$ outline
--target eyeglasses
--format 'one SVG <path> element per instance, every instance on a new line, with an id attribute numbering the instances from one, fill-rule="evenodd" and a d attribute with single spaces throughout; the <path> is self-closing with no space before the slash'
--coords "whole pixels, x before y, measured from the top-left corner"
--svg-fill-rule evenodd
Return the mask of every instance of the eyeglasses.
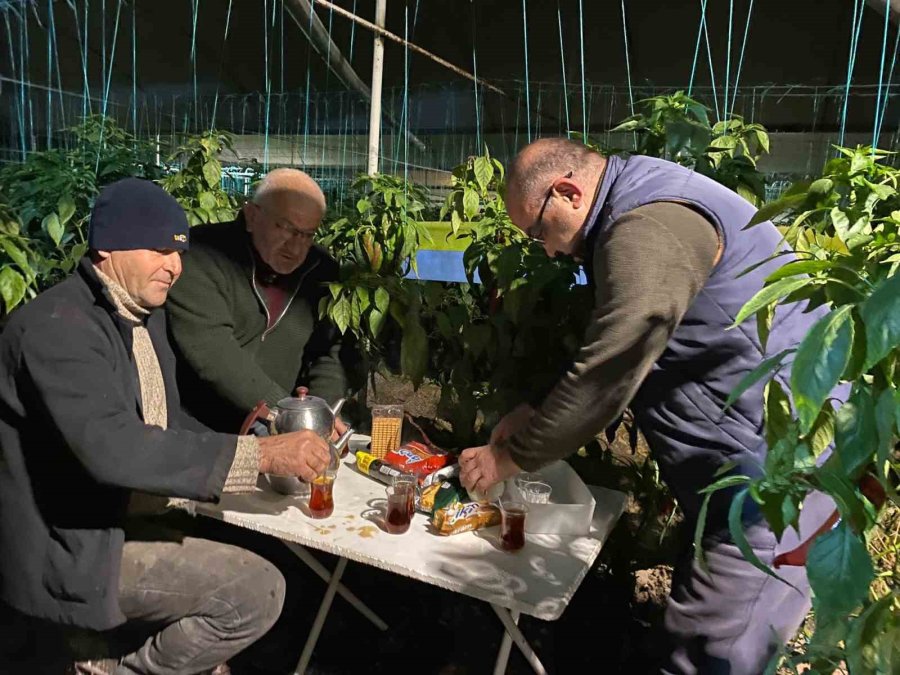
<path id="1" fill-rule="evenodd" d="M 285 239 L 290 240 L 299 238 L 304 241 L 312 241 L 316 233 L 316 229 L 308 230 L 297 228 L 284 220 L 276 217 L 266 208 L 258 204 L 253 204 L 259 209 L 266 214 Z"/>
<path id="2" fill-rule="evenodd" d="M 299 239 L 298 238 L 304 241 L 311 241 L 315 238 L 316 230 L 303 230 L 292 226 L 281 220 L 274 220 L 275 225 L 287 240 Z"/>
<path id="3" fill-rule="evenodd" d="M 543 241 L 543 228 L 544 230 L 543 219 L 544 213 L 552 196 L 556 181 L 548 188 L 546 196 L 538 213 L 536 220 L 530 227 L 526 229 L 525 234 L 530 238 L 537 241 Z M 563 178 L 571 178 L 573 175 L 573 171 L 568 171 Z"/>

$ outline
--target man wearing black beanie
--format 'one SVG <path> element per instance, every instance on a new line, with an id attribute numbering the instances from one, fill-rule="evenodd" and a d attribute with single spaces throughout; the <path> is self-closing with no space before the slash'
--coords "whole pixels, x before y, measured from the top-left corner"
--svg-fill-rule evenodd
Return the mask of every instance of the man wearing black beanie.
<path id="1" fill-rule="evenodd" d="M 54 645 L 70 641 L 72 628 L 103 632 L 121 626 L 153 626 L 121 657 L 75 663 L 75 673 L 157 674 L 227 672 L 220 664 L 262 636 L 279 616 L 284 594 L 284 578 L 269 562 L 241 548 L 181 535 L 158 537 L 169 497 L 215 502 L 223 492 L 253 491 L 260 471 L 312 479 L 324 469 L 330 457 L 327 443 L 309 431 L 259 438 L 215 433 L 183 412 L 175 383 L 175 358 L 166 338 L 165 315 L 160 309 L 181 273 L 180 252 L 188 248 L 188 223 L 178 203 L 155 183 L 127 178 L 103 189 L 92 211 L 89 235 L 90 250 L 71 277 L 14 312 L 0 338 L 0 625 L 0 672 L 53 672 Z"/>

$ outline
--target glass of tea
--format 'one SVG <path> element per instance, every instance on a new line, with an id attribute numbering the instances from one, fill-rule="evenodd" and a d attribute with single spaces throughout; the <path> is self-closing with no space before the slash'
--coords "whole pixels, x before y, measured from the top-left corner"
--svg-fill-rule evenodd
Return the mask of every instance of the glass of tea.
<path id="1" fill-rule="evenodd" d="M 405 533 L 410 527 L 412 512 L 410 505 L 413 499 L 414 489 L 413 485 L 408 483 L 402 483 L 387 487 L 386 491 L 387 497 L 387 503 L 385 521 L 385 528 L 388 533 L 395 534 Z"/>
<path id="2" fill-rule="evenodd" d="M 410 517 L 411 519 L 415 511 L 415 493 L 418 483 L 418 478 L 413 474 L 403 473 L 393 477 L 391 484 L 393 486 L 409 486 L 409 509 Z"/>
<path id="3" fill-rule="evenodd" d="M 333 486 L 336 474 L 334 470 L 329 469 L 315 479 L 310 486 L 310 494 L 308 506 L 311 516 L 316 519 L 327 518 L 332 514 L 334 509 L 333 492 Z"/>
<path id="4" fill-rule="evenodd" d="M 501 530 L 500 535 L 502 548 L 507 551 L 517 551 L 523 548 L 525 544 L 525 519 L 528 509 L 525 503 L 510 501 L 500 501 L 501 513 Z"/>

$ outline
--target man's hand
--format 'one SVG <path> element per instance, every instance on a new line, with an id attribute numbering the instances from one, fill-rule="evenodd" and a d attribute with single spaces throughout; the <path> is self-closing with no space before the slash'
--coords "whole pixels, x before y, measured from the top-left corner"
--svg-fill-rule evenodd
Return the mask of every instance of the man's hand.
<path id="1" fill-rule="evenodd" d="M 512 459 L 507 450 L 492 445 L 469 448 L 461 453 L 459 461 L 460 467 L 460 480 L 466 489 L 486 494 L 493 485 L 515 475 L 521 471 Z"/>
<path id="2" fill-rule="evenodd" d="M 327 442 L 310 429 L 259 438 L 260 462 L 260 472 L 284 476 L 297 476 L 308 482 L 312 481 L 326 469 L 331 460 L 330 448 Z"/>
<path id="3" fill-rule="evenodd" d="M 526 426 L 535 413 L 535 409 L 529 405 L 524 403 L 519 405 L 504 416 L 492 431 L 490 441 L 492 445 L 500 445 L 511 436 Z"/>

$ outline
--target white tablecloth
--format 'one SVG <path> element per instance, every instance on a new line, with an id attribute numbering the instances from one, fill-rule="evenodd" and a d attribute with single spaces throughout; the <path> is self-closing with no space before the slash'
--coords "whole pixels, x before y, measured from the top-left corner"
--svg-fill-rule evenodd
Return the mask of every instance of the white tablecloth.
<path id="1" fill-rule="evenodd" d="M 335 511 L 329 518 L 316 520 L 306 515 L 306 497 L 283 496 L 262 487 L 249 494 L 224 496 L 218 505 L 196 504 L 197 512 L 243 527 L 324 551 L 467 595 L 545 620 L 555 620 L 562 614 L 624 509 L 625 494 L 590 485 L 596 504 L 591 534 L 584 536 L 528 535 L 525 547 L 514 554 L 499 549 L 499 526 L 448 536 L 439 536 L 430 531 L 428 516 L 416 513 L 408 533 L 393 536 L 380 528 L 385 500 L 385 486 L 357 472 L 352 453 L 344 461 L 334 485 Z"/>

